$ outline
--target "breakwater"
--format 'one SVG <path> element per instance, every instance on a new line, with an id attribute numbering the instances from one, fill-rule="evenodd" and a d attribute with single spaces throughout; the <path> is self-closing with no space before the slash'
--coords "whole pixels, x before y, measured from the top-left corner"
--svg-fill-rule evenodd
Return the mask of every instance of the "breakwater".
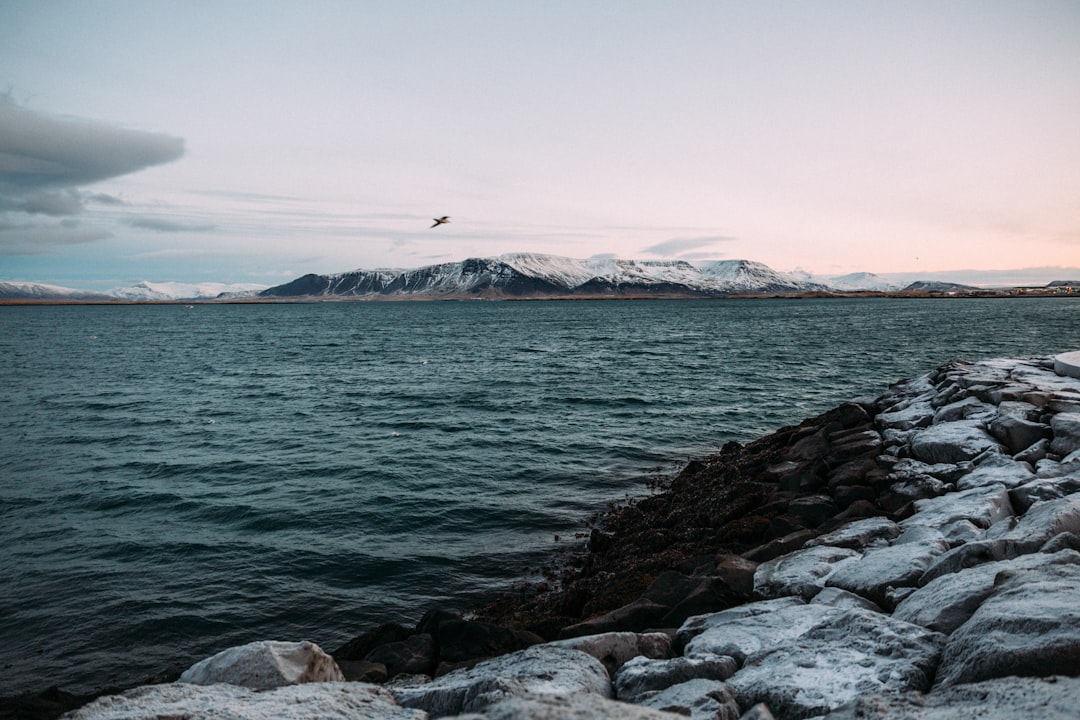
<path id="1" fill-rule="evenodd" d="M 551 570 L 551 579 L 507 593 L 468 618 L 433 609 L 415 626 L 384 624 L 334 650 L 332 664 L 316 646 L 252 646 L 192 670 L 187 683 L 148 686 L 90 703 L 74 718 L 157 717 L 163 713 L 202 717 L 229 711 L 252 717 L 446 717 L 621 717 L 804 718 L 820 716 L 901 718 L 967 715 L 1073 717 L 1080 690 L 1080 617 L 1075 605 L 1080 580 L 1080 380 L 1055 374 L 1052 357 L 1029 357 L 953 363 L 745 445 L 730 443 L 714 456 L 689 464 L 664 491 L 618 508 L 594 528 L 581 551 Z M 267 665 L 285 669 L 269 690 L 249 679 Z M 237 684 L 198 684 L 247 677 Z"/>

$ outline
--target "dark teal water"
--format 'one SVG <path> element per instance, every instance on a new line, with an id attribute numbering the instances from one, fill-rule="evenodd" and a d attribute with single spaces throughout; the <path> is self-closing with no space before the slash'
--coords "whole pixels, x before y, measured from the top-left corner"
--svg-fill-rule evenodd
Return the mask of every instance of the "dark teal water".
<path id="1" fill-rule="evenodd" d="M 329 649 L 380 621 L 413 619 L 435 604 L 465 607 L 482 593 L 527 575 L 564 538 L 584 528 L 587 516 L 610 501 L 646 492 L 646 481 L 732 439 L 744 441 L 954 359 L 1059 352 L 1080 348 L 1080 301 L 1064 299 L 980 300 L 847 300 L 394 303 L 0 308 L 0 678 L 0 695 L 57 684 L 75 689 L 138 681 L 152 673 L 185 666 L 227 646 L 259 639 L 311 639 Z"/>

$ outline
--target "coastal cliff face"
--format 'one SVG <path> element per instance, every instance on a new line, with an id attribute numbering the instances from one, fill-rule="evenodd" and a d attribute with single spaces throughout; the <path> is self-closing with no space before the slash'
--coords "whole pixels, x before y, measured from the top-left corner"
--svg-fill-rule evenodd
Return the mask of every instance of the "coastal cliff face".
<path id="1" fill-rule="evenodd" d="M 716 455 L 691 463 L 659 493 L 621 506 L 597 521 L 585 545 L 548 569 L 549 581 L 515 589 L 468 617 L 433 609 L 415 628 L 392 623 L 368 631 L 331 653 L 347 682 L 331 672 L 304 686 L 282 679 L 281 687 L 257 693 L 230 685 L 165 684 L 100 699 L 71 714 L 72 718 L 211 717 L 226 712 L 245 717 L 334 717 L 607 718 L 809 718 L 1075 717 L 1080 697 L 1080 418 L 1080 380 L 1055 374 L 1053 359 L 1033 357 L 950 363 L 925 376 L 896 384 L 879 397 L 859 399 L 745 446 L 730 443 Z M 328 665 L 323 654 L 298 666 Z M 245 662 L 261 667 L 275 663 L 258 656 Z M 198 682 L 220 683 L 211 673 Z"/>

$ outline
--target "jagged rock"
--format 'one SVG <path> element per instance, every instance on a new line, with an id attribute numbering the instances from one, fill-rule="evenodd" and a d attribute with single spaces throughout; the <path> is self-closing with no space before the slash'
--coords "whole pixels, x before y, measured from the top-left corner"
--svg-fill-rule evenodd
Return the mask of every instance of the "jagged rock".
<path id="1" fill-rule="evenodd" d="M 1004 518 L 1011 517 L 1013 513 L 1006 488 L 1000 485 L 981 487 L 915 502 L 916 513 L 898 524 L 904 529 L 916 526 L 931 527 L 943 531 L 946 527 L 960 520 L 966 520 L 981 528 L 988 528 L 994 523 Z"/>
<path id="2" fill-rule="evenodd" d="M 1033 480 L 1035 476 L 1031 467 L 1025 462 L 1017 462 L 1006 456 L 999 456 L 1001 458 L 982 463 L 971 472 L 958 480 L 956 488 L 962 491 L 977 487 L 999 484 L 1009 488 L 1013 488 Z"/>
<path id="3" fill-rule="evenodd" d="M 982 603 L 997 590 L 996 580 L 1002 572 L 1022 574 L 1026 577 L 1036 577 L 1047 565 L 1080 564 L 1080 554 L 1071 549 L 1053 553 L 1038 553 L 1022 556 L 1010 561 L 993 561 L 939 576 L 914 592 L 898 604 L 893 614 L 893 618 L 922 626 L 934 631 L 950 634 L 966 622 Z"/>
<path id="4" fill-rule="evenodd" d="M 802 549 L 760 564 L 755 572 L 754 589 L 757 596 L 767 599 L 792 595 L 797 595 L 807 600 L 811 598 L 825 586 L 826 580 L 842 566 L 861 557 L 861 552 L 848 548 L 840 548 L 823 545 Z"/>
<path id="5" fill-rule="evenodd" d="M 639 657 L 626 662 L 614 676 L 616 695 L 618 699 L 634 703 L 674 685 L 680 684 L 694 679 L 703 679 L 722 681 L 733 675 L 738 668 L 736 661 L 729 656 L 706 655 L 690 655 L 661 660 Z"/>
<path id="6" fill-rule="evenodd" d="M 386 643 L 375 647 L 364 659 L 369 662 L 381 664 L 386 667 L 387 673 L 391 677 L 401 674 L 433 674 L 437 663 L 435 642 L 431 635 L 425 633 L 414 635 L 403 641 Z"/>
<path id="7" fill-rule="evenodd" d="M 1029 421 L 1037 421 L 1041 414 L 1040 409 L 1028 401 L 1003 401 L 997 405 L 997 413 L 998 417 L 1007 417 L 1016 418 Z M 1027 395 L 1034 390 L 1028 390 L 1023 395 Z"/>
<path id="8" fill-rule="evenodd" d="M 1062 498 L 1080 492 L 1080 473 L 1053 478 L 1043 478 L 1034 480 L 1009 491 L 1010 502 L 1017 513 L 1024 514 L 1035 503 Z"/>
<path id="9" fill-rule="evenodd" d="M 779 716 L 785 718 L 805 718 L 826 713 L 863 693 L 923 690 L 928 688 L 945 641 L 944 636 L 872 611 L 852 609 L 825 615 L 804 632 L 790 638 L 780 645 L 750 655 L 739 671 L 726 682 L 743 708 L 764 701 Z"/>
<path id="10" fill-rule="evenodd" d="M 984 536 L 987 541 L 1002 539 L 1009 544 L 1010 557 L 1035 552 L 1046 542 L 1060 533 L 1069 532 L 1080 534 L 1080 497 L 1069 496 L 1062 498 L 1036 503 L 1022 516 L 1017 520 L 998 523 L 988 529 Z"/>
<path id="11" fill-rule="evenodd" d="M 178 682 L 202 685 L 225 683 L 260 690 L 305 683 L 343 681 L 344 677 L 332 657 L 323 652 L 316 644 L 309 642 L 260 641 L 222 651 L 193 665 L 181 675 Z"/>
<path id="12" fill-rule="evenodd" d="M 907 406 L 881 413 L 876 416 L 875 421 L 878 427 L 883 430 L 888 429 L 894 429 L 903 431 L 930 426 L 934 419 L 935 412 L 928 399 L 921 401 L 914 402 Z"/>
<path id="13" fill-rule="evenodd" d="M 498 702 L 486 708 L 483 714 L 460 716 L 460 720 L 532 720 L 674 720 L 677 716 L 650 708 L 625 703 L 593 695 L 578 695 L 568 696 L 532 696 L 512 697 Z"/>
<path id="14" fill-rule="evenodd" d="M 937 479 L 945 483 L 954 483 L 973 469 L 973 464 L 967 461 L 958 463 L 942 463 L 930 464 L 911 458 L 904 458 L 896 461 L 889 476 L 891 481 L 895 482 L 902 481 L 910 477 L 918 477 L 929 476 Z"/>
<path id="15" fill-rule="evenodd" d="M 679 639 L 685 642 L 684 656 L 705 655 L 729 655 L 742 665 L 747 656 L 786 644 L 830 617 L 846 613 L 848 609 L 806 604 L 801 601 L 797 604 L 789 603 L 770 605 L 778 600 L 755 603 L 708 616 L 693 618 L 688 623 L 698 621 L 699 632 L 684 626 L 679 630 Z M 783 598 L 779 600 L 796 600 L 796 598 Z"/>
<path id="16" fill-rule="evenodd" d="M 864 597 L 836 587 L 825 587 L 810 601 L 810 605 L 824 605 L 837 608 L 860 608 L 878 612 L 884 612 L 880 606 Z"/>
<path id="17" fill-rule="evenodd" d="M 933 424 L 948 423 L 966 419 L 981 420 L 993 417 L 997 412 L 997 408 L 974 397 L 965 397 L 965 398 L 942 407 L 936 412 L 933 418 Z"/>
<path id="18" fill-rule="evenodd" d="M 916 434 L 911 440 L 910 449 L 913 456 L 917 459 L 930 464 L 941 463 L 955 463 L 972 460 L 988 449 L 998 447 L 997 443 L 982 427 L 978 421 L 965 420 L 934 425 Z"/>
<path id="19" fill-rule="evenodd" d="M 1080 449 L 1080 412 L 1062 412 L 1055 414 L 1051 421 L 1053 436 L 1050 451 L 1063 456 Z"/>
<path id="20" fill-rule="evenodd" d="M 834 493 L 838 488 L 850 486 L 869 486 L 867 478 L 869 473 L 879 468 L 874 456 L 863 456 L 843 463 L 827 474 L 827 487 Z"/>
<path id="21" fill-rule="evenodd" d="M 633 658 L 642 657 L 652 659 L 665 659 L 671 656 L 672 637 L 664 633 L 644 633 L 617 632 L 566 639 L 556 641 L 546 644 L 553 647 L 560 647 L 584 652 L 601 661 L 610 675 L 614 675 L 616 671 Z"/>
<path id="22" fill-rule="evenodd" d="M 513 629 L 490 623 L 452 619 L 441 622 L 438 626 L 437 644 L 439 649 L 439 658 L 441 662 L 455 663 L 489 657 L 524 649 L 530 646 L 543 642 L 543 638 L 531 632 Z"/>
<path id="23" fill-rule="evenodd" d="M 1075 720 L 1080 702 L 1080 678 L 1052 677 L 1043 678 L 1021 678 L 1011 677 L 952 687 L 928 693 L 915 692 L 899 694 L 863 695 L 830 713 L 829 720 L 951 720 L 958 718 L 978 718 L 982 720 L 1015 720 L 1022 718 L 1045 720 Z"/>
<path id="24" fill-rule="evenodd" d="M 843 589 L 869 599 L 881 607 L 890 607 L 888 592 L 895 587 L 914 587 L 935 558 L 950 549 L 939 531 L 929 528 L 913 527 L 904 532 L 891 546 L 868 548 L 861 558 L 840 567 L 826 580 L 826 585 Z"/>
<path id="25" fill-rule="evenodd" d="M 1048 456 L 1051 444 L 1049 439 L 1043 439 L 1036 442 L 1021 452 L 1014 455 L 1014 460 L 1021 462 L 1025 462 L 1034 465 Z"/>
<path id="26" fill-rule="evenodd" d="M 550 696 L 565 696 L 583 693 L 608 698 L 612 695 L 611 681 L 602 663 L 584 652 L 546 645 L 536 645 L 527 649 L 481 662 L 472 667 L 453 671 L 424 684 L 392 685 L 387 686 L 400 705 L 423 710 L 436 717 L 471 712 L 482 712 L 489 706 L 505 698 L 535 695 Z"/>
<path id="27" fill-rule="evenodd" d="M 1040 553 L 1056 553 L 1062 550 L 1073 550 L 1080 551 L 1080 534 L 1069 532 L 1065 532 L 1055 536 L 1046 542 L 1039 550 Z"/>
<path id="28" fill-rule="evenodd" d="M 892 521 L 883 517 L 873 517 L 850 522 L 832 531 L 819 536 L 807 542 L 805 547 L 812 547 L 822 545 L 860 550 L 874 543 L 891 540 L 900 534 L 900 528 Z"/>
<path id="29" fill-rule="evenodd" d="M 653 708 L 665 712 L 698 720 L 738 720 L 740 716 L 739 706 L 731 692 L 723 682 L 706 679 L 692 679 L 680 684 L 674 685 L 640 700 L 636 704 L 640 706 Z"/>
<path id="30" fill-rule="evenodd" d="M 420 711 L 400 707 L 389 692 L 380 687 L 358 683 L 327 682 L 288 686 L 260 692 L 230 684 L 199 685 L 183 684 L 148 685 L 130 690 L 120 695 L 103 697 L 65 716 L 69 720 L 160 720 L 175 718 L 187 720 L 262 720 L 266 718 L 281 720 L 425 720 L 428 716 Z"/>
<path id="31" fill-rule="evenodd" d="M 1080 594 L 1080 565 L 1056 564 L 1047 566 L 1034 578 L 1022 571 L 1005 570 L 995 578 L 996 589 L 993 595 L 985 600 L 968 620 L 951 635 L 943 653 L 937 680 L 937 686 L 945 687 L 1012 675 L 1021 676 L 1080 675 L 1080 607 L 1075 600 Z"/>
<path id="32" fill-rule="evenodd" d="M 989 428 L 992 435 L 1008 448 L 1010 454 L 1017 454 L 1028 448 L 1040 440 L 1050 438 L 1052 433 L 1050 426 L 1022 418 L 999 414 L 997 418 L 990 423 Z"/>

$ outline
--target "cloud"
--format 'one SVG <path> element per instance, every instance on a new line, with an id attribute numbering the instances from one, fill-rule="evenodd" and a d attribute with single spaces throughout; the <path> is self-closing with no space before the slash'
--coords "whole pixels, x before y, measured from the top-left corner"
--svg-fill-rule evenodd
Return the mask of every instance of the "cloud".
<path id="1" fill-rule="evenodd" d="M 210 224 L 198 224 L 178 222 L 172 220 L 153 218 L 135 218 L 127 222 L 128 225 L 135 228 L 151 230 L 157 232 L 175 233 L 180 232 L 207 232 L 215 230 L 217 226 Z"/>
<path id="2" fill-rule="evenodd" d="M 642 252 L 666 257 L 680 256 L 690 251 L 707 247 L 719 243 L 734 242 L 736 238 L 724 236 L 703 236 L 705 237 L 675 238 L 643 248 Z"/>
<path id="3" fill-rule="evenodd" d="M 58 247 L 88 243 L 112 237 L 112 233 L 94 228 L 82 227 L 80 223 L 68 219 L 56 224 L 15 224 L 0 220 L 0 255 L 43 255 Z"/>
<path id="4" fill-rule="evenodd" d="M 111 205 L 125 204 L 118 198 L 105 194 L 88 194 L 79 190 L 83 186 L 175 160 L 184 154 L 184 140 L 169 135 L 122 128 L 97 121 L 45 115 L 17 105 L 9 94 L 0 94 L 0 213 L 23 213 L 31 216 L 68 217 L 82 213 L 87 202 Z M 71 225 L 40 222 L 19 225 L 0 222 L 0 255 L 44 254 L 59 246 L 83 243 L 111 237 L 111 233 Z"/>
<path id="5" fill-rule="evenodd" d="M 50 117 L 16 105 L 9 96 L 0 97 L 0 192 L 32 194 L 47 190 L 70 189 L 134 172 L 178 159 L 184 152 L 184 140 L 165 134 L 126 129 L 100 122 L 71 118 Z"/>

